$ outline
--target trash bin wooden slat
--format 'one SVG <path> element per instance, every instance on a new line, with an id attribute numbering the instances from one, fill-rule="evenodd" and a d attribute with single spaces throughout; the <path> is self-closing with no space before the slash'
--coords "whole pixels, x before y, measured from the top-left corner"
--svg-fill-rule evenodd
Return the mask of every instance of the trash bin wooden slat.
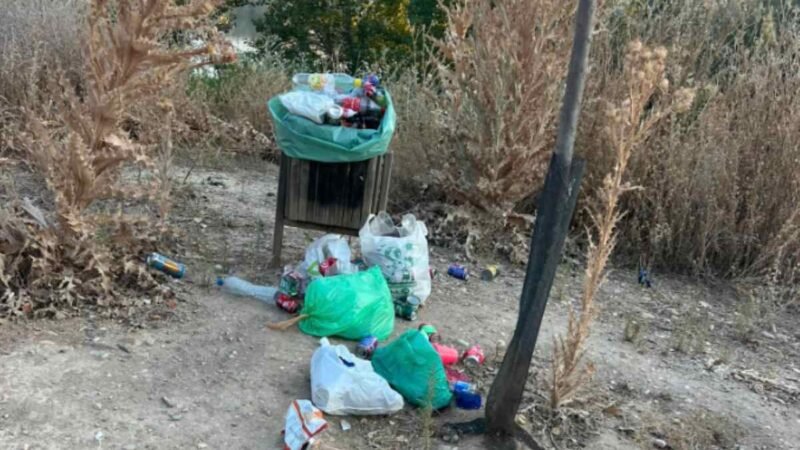
<path id="1" fill-rule="evenodd" d="M 326 163 L 290 158 L 282 154 L 281 161 L 273 243 L 273 266 L 280 266 L 284 225 L 357 236 L 360 228 L 370 215 L 386 209 L 393 158 L 392 153 L 388 152 L 382 155 L 365 161 L 345 163 Z"/>

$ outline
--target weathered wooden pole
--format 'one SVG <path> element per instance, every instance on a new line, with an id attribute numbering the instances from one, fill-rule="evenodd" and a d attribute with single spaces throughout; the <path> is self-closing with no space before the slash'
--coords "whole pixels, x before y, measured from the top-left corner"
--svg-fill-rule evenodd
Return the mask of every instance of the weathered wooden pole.
<path id="1" fill-rule="evenodd" d="M 593 18 L 596 4 L 596 0 L 579 0 L 575 21 L 574 39 L 561 112 L 555 151 L 552 156 L 538 210 L 532 238 L 528 265 L 520 302 L 519 313 L 515 331 L 498 374 L 491 387 L 485 411 L 487 431 L 494 434 L 514 435 L 517 428 L 514 419 L 519 409 L 540 327 L 575 205 L 583 167 L 582 163 L 573 164 L 573 150 L 578 119 L 580 111 L 593 26 Z"/>

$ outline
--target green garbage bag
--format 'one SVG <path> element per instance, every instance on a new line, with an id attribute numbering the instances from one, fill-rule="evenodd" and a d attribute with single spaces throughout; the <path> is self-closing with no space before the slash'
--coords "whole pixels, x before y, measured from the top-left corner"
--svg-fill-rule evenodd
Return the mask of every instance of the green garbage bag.
<path id="1" fill-rule="evenodd" d="M 417 406 L 426 406 L 430 404 L 435 409 L 440 409 L 449 405 L 452 398 L 445 372 L 441 359 L 424 334 L 416 330 L 408 330 L 394 341 L 386 346 L 376 349 L 372 358 L 372 362 L 375 372 L 385 378 L 394 389 L 398 392 L 410 403 Z"/>
<path id="2" fill-rule="evenodd" d="M 303 117 L 292 114 L 286 109 L 277 95 L 268 101 L 268 108 L 273 119 L 275 136 L 279 148 L 287 157 L 324 162 L 354 162 L 366 160 L 381 155 L 387 151 L 396 126 L 396 116 L 391 97 L 387 90 L 386 95 L 388 104 L 379 129 L 360 129 L 329 125 L 319 125 Z"/>
<path id="3" fill-rule="evenodd" d="M 394 307 L 388 286 L 379 267 L 374 267 L 369 270 L 352 274 L 345 274 L 314 279 L 308 286 L 305 295 L 305 303 L 299 315 L 308 315 L 299 324 L 300 330 L 307 334 L 320 337 L 337 336 L 347 339 L 356 340 L 372 334 L 380 340 L 386 340 L 393 331 L 394 321 Z"/>

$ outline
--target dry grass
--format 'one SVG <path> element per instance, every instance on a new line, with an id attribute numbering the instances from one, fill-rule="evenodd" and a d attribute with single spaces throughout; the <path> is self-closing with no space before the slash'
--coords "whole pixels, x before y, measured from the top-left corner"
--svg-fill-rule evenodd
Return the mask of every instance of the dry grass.
<path id="1" fill-rule="evenodd" d="M 701 2 L 676 1 L 654 14 L 609 4 L 605 20 L 608 29 L 598 35 L 593 56 L 597 69 L 586 92 L 590 98 L 607 98 L 620 87 L 618 41 L 626 35 L 641 36 L 652 42 L 663 42 L 670 47 L 666 76 L 674 83 L 693 87 L 697 94 L 690 110 L 663 121 L 629 163 L 632 182 L 643 188 L 624 199 L 623 207 L 631 213 L 620 223 L 620 253 L 634 264 L 641 256 L 653 267 L 699 275 L 728 277 L 767 276 L 777 284 L 790 285 L 798 280 L 800 221 L 800 131 L 796 126 L 800 107 L 800 63 L 795 56 L 800 49 L 796 10 L 760 9 L 752 2 Z M 589 184 L 597 184 L 612 162 L 599 152 L 609 118 L 600 114 L 604 105 L 590 102 L 578 144 L 590 162 Z"/>
<path id="2" fill-rule="evenodd" d="M 606 130 L 614 162 L 613 168 L 605 177 L 602 184 L 593 195 L 588 214 L 593 228 L 588 233 L 587 262 L 578 312 L 570 308 L 566 336 L 555 339 L 551 371 L 550 394 L 550 408 L 555 410 L 573 398 L 575 394 L 588 380 L 594 372 L 592 364 L 582 364 L 586 344 L 597 309 L 594 301 L 606 275 L 605 268 L 617 241 L 616 227 L 623 215 L 620 210 L 619 204 L 623 194 L 633 189 L 624 179 L 632 156 L 654 129 L 656 125 L 673 111 L 688 109 L 692 101 L 693 93 L 685 89 L 676 91 L 674 103 L 670 104 L 669 83 L 664 77 L 667 50 L 662 47 L 652 49 L 642 45 L 641 41 L 632 41 L 625 58 L 624 76 L 626 89 L 621 90 L 619 103 L 609 103 L 606 107 L 606 114 L 610 121 Z"/>
<path id="3" fill-rule="evenodd" d="M 443 91 L 439 94 L 449 118 L 447 125 L 450 146 L 444 147 L 448 161 L 441 171 L 442 182 L 450 197 L 501 217 L 541 183 L 554 140 L 557 112 L 561 96 L 561 85 L 568 57 L 573 3 L 554 0 L 510 0 L 499 2 L 488 0 L 470 0 L 447 8 L 448 28 L 443 39 L 436 42 L 434 62 Z"/>
<path id="4" fill-rule="evenodd" d="M 61 68 L 71 80 L 79 80 L 82 75 L 82 55 L 80 43 L 84 29 L 81 25 L 82 13 L 87 4 L 86 0 L 4 0 L 0 13 L 0 87 L 0 104 L 8 108 L 32 107 L 37 108 L 47 103 L 46 85 L 48 72 Z"/>
<path id="5" fill-rule="evenodd" d="M 31 110 L 26 111 L 29 133 L 20 139 L 26 151 L 26 162 L 45 182 L 54 202 L 53 220 L 35 206 L 23 204 L 6 213 L 0 243 L 4 251 L 0 256 L 2 299 L 7 314 L 21 314 L 37 311 L 54 311 L 56 305 L 74 307 L 84 300 L 107 306 L 115 297 L 115 287 L 148 278 L 137 258 L 166 231 L 165 215 L 168 211 L 167 172 L 171 159 L 172 142 L 170 135 L 155 159 L 151 147 L 134 142 L 122 126 L 132 105 L 148 101 L 159 105 L 163 114 L 171 118 L 173 105 L 159 97 L 178 75 L 196 67 L 229 61 L 232 54 L 202 21 L 216 8 L 213 1 L 196 1 L 179 7 L 166 0 L 151 0 L 144 2 L 93 0 L 89 6 L 85 47 L 83 82 L 74 85 L 63 70 L 56 70 L 48 82 L 55 122 L 43 119 Z M 208 45 L 195 49 L 167 48 L 165 38 L 179 31 L 194 33 L 204 38 Z M 132 185 L 121 182 L 122 169 L 138 165 L 153 174 L 152 180 L 141 185 Z M 161 214 L 160 221 L 148 214 L 132 214 L 121 207 L 142 200 L 155 201 Z M 155 132 L 160 134 L 165 130 L 160 126 Z"/>

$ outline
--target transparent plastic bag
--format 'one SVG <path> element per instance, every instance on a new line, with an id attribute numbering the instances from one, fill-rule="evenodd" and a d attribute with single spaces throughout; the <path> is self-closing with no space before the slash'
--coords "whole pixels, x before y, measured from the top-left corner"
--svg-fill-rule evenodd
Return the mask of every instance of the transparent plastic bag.
<path id="1" fill-rule="evenodd" d="M 318 266 L 324 262 L 327 258 L 332 257 L 336 259 L 335 274 L 350 274 L 358 271 L 357 267 L 351 263 L 352 257 L 351 250 L 348 243 L 341 235 L 333 234 L 327 234 L 317 239 L 307 247 L 304 260 L 297 269 L 302 273 L 315 277 L 320 276 Z"/>
<path id="2" fill-rule="evenodd" d="M 362 256 L 368 266 L 378 265 L 389 285 L 393 299 L 402 301 L 412 294 L 424 303 L 431 293 L 431 284 L 426 226 L 413 215 L 406 214 L 398 227 L 386 212 L 381 212 L 377 216 L 371 215 L 359 233 Z"/>
<path id="3" fill-rule="evenodd" d="M 323 124 L 328 116 L 335 118 L 341 117 L 343 113 L 342 108 L 335 104 L 334 99 L 326 95 L 307 91 L 292 91 L 278 96 L 283 105 L 290 113 L 304 117 L 318 124 Z"/>
<path id="4" fill-rule="evenodd" d="M 375 372 L 370 362 L 356 357 L 343 345 L 332 346 L 327 339 L 323 338 L 320 346 L 312 355 L 310 368 L 312 400 L 315 405 L 327 414 L 338 415 L 381 415 L 394 413 L 402 409 L 404 404 L 402 396 L 391 388 L 386 380 Z"/>

